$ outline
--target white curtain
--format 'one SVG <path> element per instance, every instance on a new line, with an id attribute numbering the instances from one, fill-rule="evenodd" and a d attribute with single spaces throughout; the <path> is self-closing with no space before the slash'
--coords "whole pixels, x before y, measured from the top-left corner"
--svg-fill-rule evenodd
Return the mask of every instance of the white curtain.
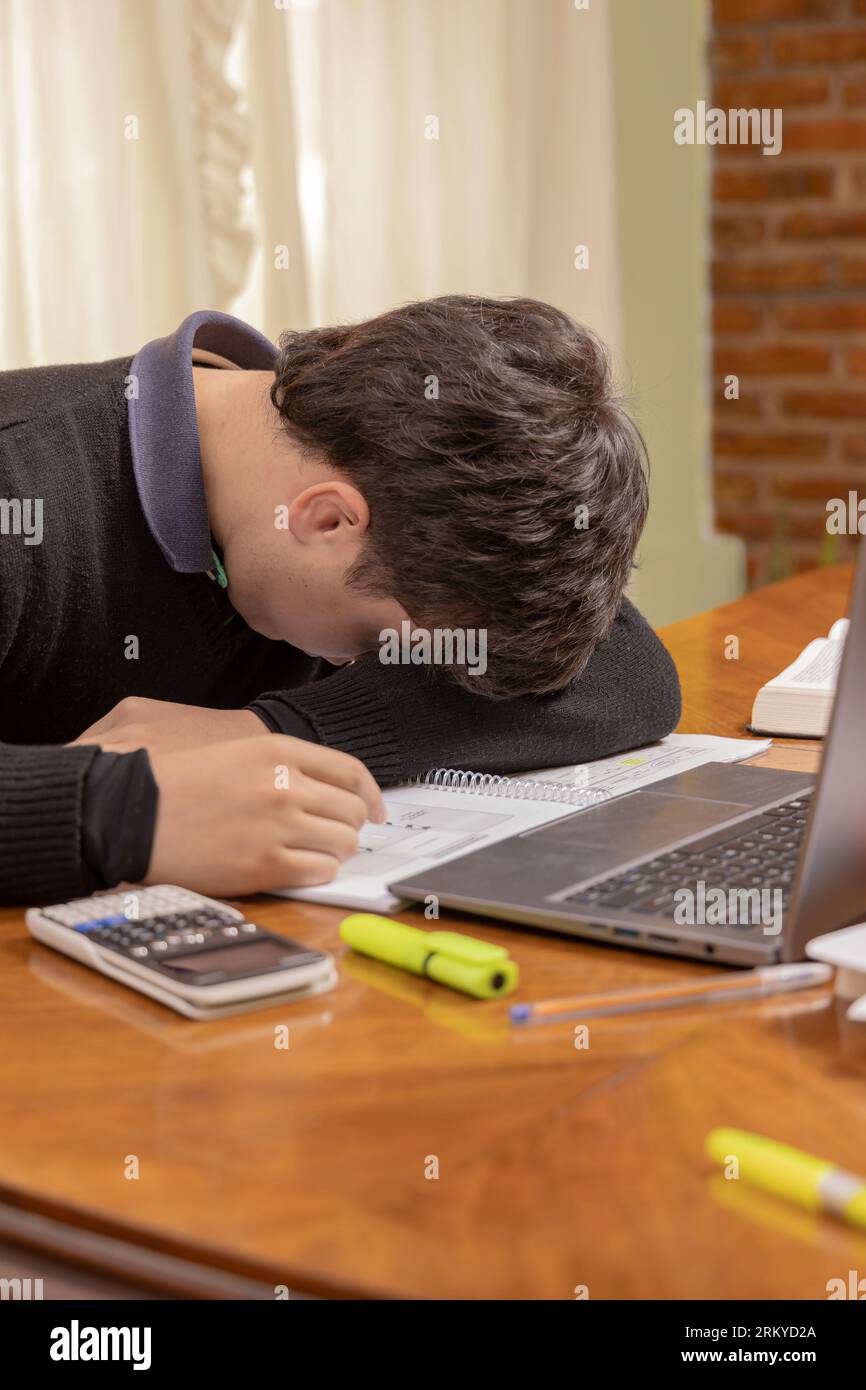
<path id="1" fill-rule="evenodd" d="M 282 35 L 289 51 L 308 303 L 311 322 L 354 320 L 406 300 L 445 293 L 528 294 L 554 302 L 597 328 L 617 352 L 622 340 L 614 173 L 615 153 L 610 17 L 606 0 L 578 10 L 572 0 L 283 0 L 289 7 Z M 245 306 L 273 334 L 286 324 L 270 316 L 279 305 L 270 289 L 280 274 L 267 266 Z M 252 2 L 256 40 L 247 69 L 262 78 L 261 52 L 271 50 L 273 4 Z M 276 88 L 256 86 L 263 112 L 280 98 Z M 575 269 L 575 247 L 588 247 L 588 268 Z M 270 120 L 275 145 L 284 128 Z M 283 72 L 271 53 L 273 75 Z"/>
<path id="2" fill-rule="evenodd" d="M 265 142 L 248 101 L 229 79 L 232 55 L 248 17 L 244 0 L 0 0 L 0 368 L 53 361 L 98 359 L 133 351 L 148 339 L 171 330 L 188 312 L 201 307 L 228 308 L 249 282 L 256 246 L 257 218 L 279 208 L 288 235 L 298 237 L 290 138 Z M 285 318 L 306 316 L 302 277 L 298 264 L 271 289 Z M 287 83 L 267 72 L 273 101 Z M 255 173 L 256 197 L 248 194 Z"/>
<path id="3" fill-rule="evenodd" d="M 76 0 L 0 0 L 0 367 L 120 355 L 173 328 L 188 311 L 209 306 L 239 313 L 274 337 L 283 327 L 360 317 L 402 301 L 447 292 L 532 295 L 551 300 L 596 327 L 616 350 L 620 342 L 609 15 L 603 0 L 579 11 L 571 0 Z M 588 268 L 574 266 L 578 246 L 587 247 Z"/>
<path id="4" fill-rule="evenodd" d="M 436 0 L 369 0 L 322 0 L 321 17 L 323 155 L 327 178 L 327 254 L 322 311 L 324 318 L 367 315 L 386 303 L 456 290 L 494 294 L 524 293 L 552 300 L 591 322 L 619 342 L 613 169 L 612 105 L 607 15 L 604 3 L 579 13 L 569 0 Z M 575 269 L 575 246 L 588 246 L 589 268 Z"/>

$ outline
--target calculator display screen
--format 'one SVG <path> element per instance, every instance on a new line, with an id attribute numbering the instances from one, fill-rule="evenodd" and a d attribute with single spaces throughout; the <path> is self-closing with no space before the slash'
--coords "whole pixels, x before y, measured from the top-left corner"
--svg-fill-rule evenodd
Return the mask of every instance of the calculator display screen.
<path id="1" fill-rule="evenodd" d="M 207 975 L 217 972 L 233 976 L 252 975 L 298 964 L 292 957 L 314 955 L 308 948 L 291 942 L 282 942 L 267 939 L 258 941 L 230 945 L 174 958 L 160 964 L 171 973 L 187 976 Z"/>

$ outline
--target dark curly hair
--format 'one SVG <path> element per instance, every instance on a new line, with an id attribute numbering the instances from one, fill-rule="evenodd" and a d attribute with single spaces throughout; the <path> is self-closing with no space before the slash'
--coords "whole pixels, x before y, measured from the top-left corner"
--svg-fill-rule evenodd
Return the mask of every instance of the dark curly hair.
<path id="1" fill-rule="evenodd" d="M 614 391 L 608 354 L 595 334 L 549 304 L 525 298 L 496 299 L 453 295 L 408 304 L 361 323 L 282 334 L 271 398 L 290 437 L 355 483 L 370 506 L 371 522 L 360 559 L 346 579 L 354 588 L 398 600 L 418 627 L 473 627 L 487 630 L 487 673 L 481 677 L 452 666 L 453 677 L 477 693 L 500 697 L 558 691 L 578 675 L 615 620 L 648 510 L 647 459 L 642 437 Z"/>

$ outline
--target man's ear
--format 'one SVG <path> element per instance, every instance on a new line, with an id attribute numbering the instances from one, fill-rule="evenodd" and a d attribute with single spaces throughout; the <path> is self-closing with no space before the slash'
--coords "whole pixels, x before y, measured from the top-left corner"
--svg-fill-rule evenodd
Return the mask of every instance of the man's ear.
<path id="1" fill-rule="evenodd" d="M 370 518 L 369 509 L 363 495 L 350 483 L 336 479 L 312 484 L 297 495 L 290 505 L 288 513 L 288 528 L 297 542 L 303 545 L 325 542 L 339 544 L 350 541 L 356 544 L 361 540 L 369 525 Z"/>

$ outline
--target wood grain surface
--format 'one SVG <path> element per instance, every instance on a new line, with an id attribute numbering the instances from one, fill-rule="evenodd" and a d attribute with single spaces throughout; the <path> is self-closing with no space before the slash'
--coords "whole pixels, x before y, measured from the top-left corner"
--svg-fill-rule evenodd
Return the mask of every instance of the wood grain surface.
<path id="1" fill-rule="evenodd" d="M 510 1030 L 504 1002 L 476 1002 L 344 951 L 337 941 L 341 910 L 261 898 L 245 905 L 254 920 L 339 957 L 340 985 L 321 999 L 208 1024 L 189 1022 L 32 941 L 19 909 L 0 911 L 0 1202 L 292 1291 L 341 1296 L 573 1299 L 582 1285 L 592 1298 L 824 1298 L 826 1280 L 866 1268 L 866 1236 L 722 1178 L 703 1154 L 704 1137 L 714 1125 L 742 1126 L 806 1148 L 856 1171 L 866 1168 L 866 1029 L 848 1024 L 826 989 L 765 1002 L 593 1021 L 587 1049 L 576 1049 L 572 1024 Z M 843 612 L 852 571 L 846 566 L 804 575 L 668 628 L 663 634 L 679 666 L 684 690 L 683 731 L 743 736 L 756 689 Z M 507 945 L 521 967 L 521 1000 L 662 982 L 699 973 L 705 967 L 447 915 L 443 923 Z M 777 744 L 767 759 L 778 766 L 813 768 L 818 744 Z M 739 637 L 739 659 L 725 660 L 725 638 Z M 275 1027 L 289 1026 L 289 1050 L 275 1047 Z M 140 1160 L 136 1181 L 123 1175 L 131 1154 Z M 426 925 L 412 910 L 401 919 Z"/>

